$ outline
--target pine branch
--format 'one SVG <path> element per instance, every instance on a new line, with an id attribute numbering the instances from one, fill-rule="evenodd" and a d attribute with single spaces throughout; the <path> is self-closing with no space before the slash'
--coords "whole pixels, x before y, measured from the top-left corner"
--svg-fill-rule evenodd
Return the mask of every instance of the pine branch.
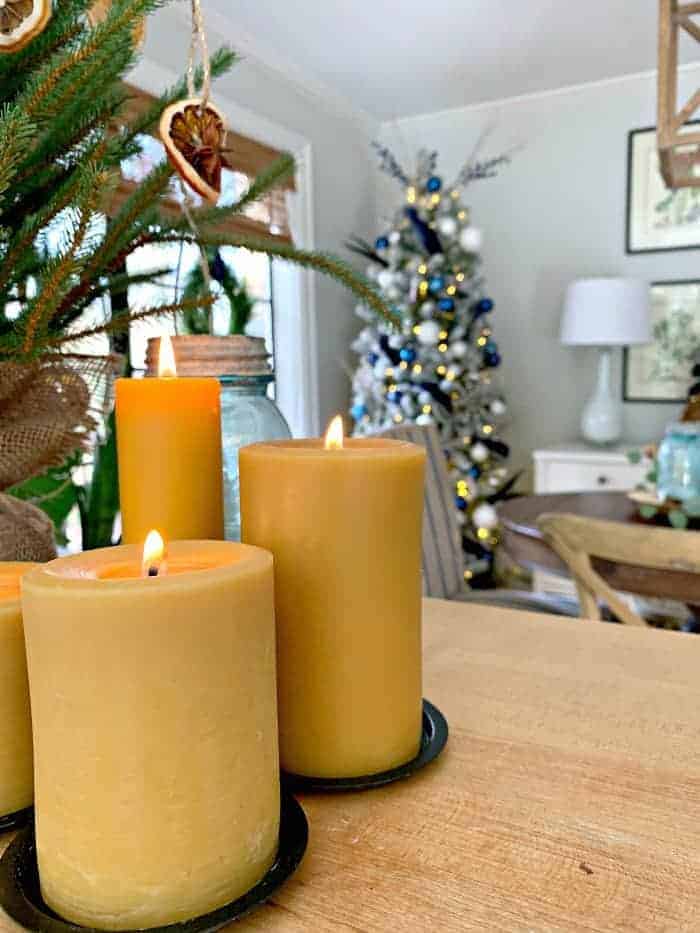
<path id="1" fill-rule="evenodd" d="M 136 21 L 154 11 L 163 0 L 114 0 L 105 20 L 89 32 L 84 42 L 67 53 L 57 52 L 28 84 L 23 94 L 18 97 L 17 103 L 30 117 L 41 116 L 44 110 L 49 109 L 53 98 L 66 85 L 73 87 L 79 83 L 84 64 L 104 57 L 104 53 L 109 49 L 123 47 L 126 36 L 131 36 L 130 30 Z M 133 35 L 130 43 L 133 51 Z"/>
<path id="2" fill-rule="evenodd" d="M 4 106 L 0 112 L 0 217 L 3 212 L 2 208 L 3 202 L 21 162 L 30 146 L 35 129 L 28 117 L 18 107 L 10 106 Z"/>
<path id="3" fill-rule="evenodd" d="M 129 325 L 135 322 L 147 319 L 170 316 L 189 311 L 196 307 L 213 303 L 215 299 L 212 295 L 210 299 L 198 298 L 194 300 L 180 301 L 160 306 L 152 307 L 114 317 L 110 320 L 98 325 L 52 339 L 49 345 L 57 348 L 69 343 L 80 341 L 107 333 L 121 332 L 127 329 Z"/>
<path id="4" fill-rule="evenodd" d="M 371 309 L 389 325 L 396 326 L 399 322 L 399 317 L 390 310 L 374 287 L 342 260 L 328 253 L 299 250 L 292 245 L 281 241 L 259 237 L 242 236 L 231 233 L 220 235 L 201 231 L 195 240 L 193 235 L 178 237 L 166 234 L 155 234 L 151 242 L 179 242 L 182 238 L 187 242 L 198 242 L 205 246 L 229 246 L 243 248 L 285 261 L 326 274 L 353 292 L 359 301 Z"/>
<path id="5" fill-rule="evenodd" d="M 63 253 L 47 264 L 47 273 L 42 280 L 38 294 L 30 303 L 22 319 L 24 326 L 24 335 L 22 343 L 22 353 L 29 357 L 35 349 L 37 334 L 43 331 L 53 311 L 56 298 L 65 292 L 69 279 L 80 269 L 81 253 L 86 237 L 103 188 L 110 181 L 106 173 L 94 172 L 86 172 L 83 180 L 82 189 L 77 199 L 76 208 L 78 212 L 78 219 L 72 234 L 72 241 Z"/>

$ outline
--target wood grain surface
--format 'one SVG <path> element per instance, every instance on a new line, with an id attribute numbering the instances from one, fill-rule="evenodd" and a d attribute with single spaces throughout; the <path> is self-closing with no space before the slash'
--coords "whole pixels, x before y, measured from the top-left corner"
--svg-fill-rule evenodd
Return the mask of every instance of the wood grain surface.
<path id="1" fill-rule="evenodd" d="M 322 933 L 326 931 L 390 931 L 396 933 L 471 931 L 630 931 L 700 931 L 700 640 L 696 636 L 557 618 L 469 604 L 425 602 L 425 693 L 448 717 L 451 733 L 447 748 L 440 760 L 410 780 L 373 792 L 301 798 L 310 822 L 310 847 L 299 871 L 265 908 L 229 929 L 233 932 Z M 0 918 L 0 929 L 16 930 L 7 918 Z"/>

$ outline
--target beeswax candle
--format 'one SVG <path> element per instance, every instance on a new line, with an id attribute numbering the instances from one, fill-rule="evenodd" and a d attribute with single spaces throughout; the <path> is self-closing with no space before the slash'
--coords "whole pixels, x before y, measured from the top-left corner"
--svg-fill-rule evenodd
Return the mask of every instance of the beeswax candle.
<path id="1" fill-rule="evenodd" d="M 6 815 L 31 806 L 33 797 L 32 738 L 29 696 L 20 597 L 20 577 L 35 565 L 27 563 L 0 562 L 0 815 Z"/>
<path id="2" fill-rule="evenodd" d="M 281 766 L 286 770 L 303 776 L 348 777 L 377 773 L 404 763 L 417 754 L 421 732 L 421 529 L 425 452 L 418 446 L 385 439 L 357 439 L 342 441 L 342 434 L 325 449 L 321 440 L 272 442 L 252 445 L 240 451 L 242 526 L 244 541 L 269 549 L 274 555 L 278 645 L 278 684 Z"/>
<path id="3" fill-rule="evenodd" d="M 156 378 L 116 380 L 116 416 L 122 534 L 123 542 L 141 544 L 150 529 L 155 526 L 169 539 L 222 539 L 224 535 L 223 492 L 219 382 L 213 378 L 177 378 L 170 339 L 161 341 L 160 376 Z"/>
<path id="4" fill-rule="evenodd" d="M 37 853 L 42 896 L 58 915 L 79 924 L 114 930 L 165 925 L 206 913 L 242 895 L 260 880 L 276 856 L 279 825 L 279 795 L 272 558 L 262 550 L 225 542 L 175 542 L 168 548 L 166 573 L 143 577 L 140 549 L 132 546 L 105 549 L 56 560 L 29 573 L 24 580 L 23 599 L 34 734 Z"/>

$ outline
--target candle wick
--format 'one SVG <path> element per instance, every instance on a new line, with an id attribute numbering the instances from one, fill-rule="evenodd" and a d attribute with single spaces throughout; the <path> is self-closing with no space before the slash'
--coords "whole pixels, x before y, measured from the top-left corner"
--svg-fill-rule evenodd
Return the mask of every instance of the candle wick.
<path id="1" fill-rule="evenodd" d="M 157 577 L 159 572 L 157 566 L 149 566 L 147 573 L 148 577 Z"/>

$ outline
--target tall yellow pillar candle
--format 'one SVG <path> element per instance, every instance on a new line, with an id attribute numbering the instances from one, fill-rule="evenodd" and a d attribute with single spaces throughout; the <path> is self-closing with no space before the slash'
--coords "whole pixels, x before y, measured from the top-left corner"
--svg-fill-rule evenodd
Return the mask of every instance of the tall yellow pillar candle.
<path id="1" fill-rule="evenodd" d="M 242 895 L 259 881 L 276 857 L 279 828 L 279 793 L 272 557 L 262 550 L 225 542 L 175 542 L 169 547 L 165 572 L 143 577 L 140 549 L 133 546 L 104 549 L 53 561 L 27 574 L 23 582 L 23 604 L 34 734 L 37 856 L 42 896 L 54 912 L 75 923 L 113 931 L 169 924 L 206 913 Z"/>
<path id="2" fill-rule="evenodd" d="M 316 777 L 349 777 L 377 773 L 406 762 L 418 753 L 421 731 L 421 529 L 425 452 L 418 446 L 385 439 L 346 439 L 343 449 L 325 449 L 322 440 L 259 443 L 240 450 L 241 499 L 243 540 L 269 549 L 274 554 L 278 644 L 278 685 L 281 766 L 289 772 Z"/>
<path id="3" fill-rule="evenodd" d="M 220 539 L 224 538 L 223 492 L 219 382 L 213 378 L 177 378 L 170 339 L 162 338 L 161 343 L 159 378 L 117 379 L 116 384 L 116 416 L 122 534 L 124 543 L 142 543 L 151 527 L 157 527 L 169 539 Z"/>
<path id="4" fill-rule="evenodd" d="M 20 579 L 34 564 L 9 562 L 0 564 L 0 816 L 7 815 L 30 806 L 33 799 L 32 735 L 25 649 L 20 600 Z"/>

